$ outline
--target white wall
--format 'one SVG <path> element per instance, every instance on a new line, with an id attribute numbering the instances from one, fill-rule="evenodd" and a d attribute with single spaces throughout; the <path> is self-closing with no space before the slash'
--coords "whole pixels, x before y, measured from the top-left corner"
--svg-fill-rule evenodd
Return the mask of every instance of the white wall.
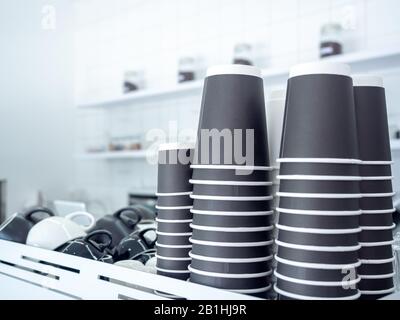
<path id="1" fill-rule="evenodd" d="M 7 208 L 8 214 L 20 209 L 34 199 L 37 191 L 41 190 L 47 199 L 63 197 L 72 182 L 73 116 L 73 55 L 72 8 L 69 0 L 46 1 L 42 0 L 1 0 L 0 5 L 0 169 L 0 179 L 8 179 L 8 201 Z M 50 24 L 42 24 L 46 8 L 50 3 L 56 10 L 56 30 L 45 30 Z"/>
<path id="2" fill-rule="evenodd" d="M 259 67 L 288 67 L 293 64 L 317 59 L 319 50 L 319 34 L 322 23 L 336 21 L 355 27 L 347 34 L 345 52 L 400 47 L 400 1 L 395 0 L 171 0 L 78 0 L 76 4 L 77 21 L 76 62 L 76 96 L 79 101 L 107 98 L 120 95 L 123 71 L 127 69 L 145 69 L 148 87 L 153 88 L 167 87 L 175 84 L 178 57 L 193 54 L 204 56 L 207 65 L 231 63 L 234 44 L 242 41 L 264 45 L 264 60 Z M 94 111 L 78 110 L 77 142 L 76 151 L 81 152 L 89 147 L 107 144 L 107 134 L 113 136 L 142 133 L 152 128 L 165 128 L 169 120 L 178 120 L 180 128 L 196 128 L 200 103 L 200 94 L 192 97 L 149 102 L 141 102 L 126 106 Z M 109 162 L 93 161 L 76 163 L 76 183 L 114 208 L 125 204 L 128 190 L 140 192 L 148 190 L 154 192 L 156 181 L 156 170 L 139 159 Z M 400 80 L 400 71 L 387 76 L 391 117 L 400 116 L 400 96 L 396 88 Z"/>

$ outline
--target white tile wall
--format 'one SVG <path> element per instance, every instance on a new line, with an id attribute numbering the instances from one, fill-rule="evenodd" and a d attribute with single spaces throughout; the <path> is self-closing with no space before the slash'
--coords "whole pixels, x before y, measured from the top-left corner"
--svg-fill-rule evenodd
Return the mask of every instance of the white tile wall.
<path id="1" fill-rule="evenodd" d="M 235 43 L 243 41 L 254 43 L 260 47 L 262 59 L 258 61 L 259 67 L 289 66 L 294 63 L 317 59 L 321 24 L 331 21 L 337 21 L 349 28 L 346 38 L 345 52 L 400 45 L 400 1 L 395 0 L 174 0 L 76 0 L 75 6 L 77 27 L 75 52 L 76 62 L 76 96 L 79 101 L 96 98 L 101 99 L 121 94 L 121 85 L 124 69 L 144 69 L 148 88 L 160 88 L 176 83 L 177 59 L 183 55 L 196 55 L 204 58 L 206 65 L 229 63 L 232 59 L 232 51 Z M 99 110 L 83 112 L 78 111 L 77 152 L 83 152 L 86 148 L 107 143 L 108 136 L 144 133 L 153 128 L 168 129 L 168 121 L 177 121 L 180 129 L 196 129 L 200 103 L 200 96 L 156 102 L 145 102 L 104 111 Z M 107 193 L 110 209 L 125 204 L 127 190 L 154 190 L 156 178 L 155 169 L 139 159 L 100 163 L 77 163 L 78 185 L 91 190 L 99 190 L 99 197 Z M 394 73 L 388 76 L 390 83 L 398 83 L 400 73 Z M 393 85 L 389 85 L 388 94 L 395 101 L 400 101 L 399 97 L 395 96 Z M 391 114 L 400 114 L 398 109 L 390 107 Z"/>

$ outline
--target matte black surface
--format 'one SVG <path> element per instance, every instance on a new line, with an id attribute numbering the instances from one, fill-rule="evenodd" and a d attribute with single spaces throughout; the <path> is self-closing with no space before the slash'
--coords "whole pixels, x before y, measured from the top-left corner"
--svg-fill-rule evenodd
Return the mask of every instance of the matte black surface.
<path id="1" fill-rule="evenodd" d="M 193 202 L 193 201 L 190 197 L 190 195 L 179 195 L 177 196 L 159 196 L 157 200 L 157 205 L 161 207 L 179 207 L 192 206 Z"/>
<path id="2" fill-rule="evenodd" d="M 394 287 L 394 283 L 393 278 L 389 278 L 385 279 L 362 279 L 360 283 L 359 284 L 359 289 L 363 291 L 377 291 L 386 290 L 390 289 Z"/>
<path id="3" fill-rule="evenodd" d="M 217 75 L 205 78 L 199 124 L 199 130 L 204 129 L 231 130 L 233 136 L 233 129 L 243 129 L 242 133 L 241 154 L 245 154 L 247 149 L 246 134 L 246 129 L 254 130 L 254 139 L 252 147 L 255 155 L 251 155 L 254 160 L 250 165 L 254 164 L 258 166 L 269 166 L 268 140 L 267 131 L 263 81 L 261 78 L 244 75 Z M 201 134 L 198 134 L 196 150 L 198 156 L 193 160 L 203 164 L 232 164 L 242 165 L 239 159 L 235 159 L 235 157 L 233 145 L 229 145 L 230 149 L 230 158 L 225 159 L 223 150 L 226 141 L 221 138 L 220 148 L 217 152 L 220 157 L 220 161 L 214 163 L 213 159 L 212 144 L 210 140 L 209 148 L 204 155 L 201 149 L 202 141 Z"/>
<path id="4" fill-rule="evenodd" d="M 360 208 L 359 199 L 329 199 L 307 198 L 301 198 L 279 197 L 279 208 L 289 209 L 325 211 L 358 211 Z"/>
<path id="5" fill-rule="evenodd" d="M 363 226 L 384 226 L 388 227 L 393 225 L 393 214 L 391 213 L 388 213 L 384 214 L 362 214 L 360 217 L 360 225 Z"/>
<path id="6" fill-rule="evenodd" d="M 358 269 L 358 273 L 361 275 L 385 275 L 393 273 L 394 269 L 393 263 L 391 261 L 390 263 L 380 264 L 362 264 Z"/>
<path id="7" fill-rule="evenodd" d="M 388 120 L 386 105 L 385 89 L 378 87 L 354 87 L 354 95 L 356 111 L 357 128 L 358 132 L 360 158 L 365 161 L 391 161 L 391 155 Z"/>
<path id="8" fill-rule="evenodd" d="M 373 231 L 367 230 L 363 230 L 360 234 L 360 242 L 366 243 L 377 242 L 381 242 L 392 241 L 393 239 L 393 235 L 392 230 L 371 230 Z"/>
<path id="9" fill-rule="evenodd" d="M 206 245 L 193 244 L 192 253 L 198 255 L 219 258 L 257 258 L 270 256 L 272 253 L 272 245 L 268 246 L 250 247 L 226 247 Z"/>
<path id="10" fill-rule="evenodd" d="M 215 181 L 213 180 L 222 181 L 270 181 L 270 172 L 268 171 L 243 170 L 227 169 L 193 169 L 193 179 L 198 180 Z"/>
<path id="11" fill-rule="evenodd" d="M 159 219 L 166 220 L 188 220 L 192 219 L 192 214 L 189 209 L 157 209 L 157 216 Z"/>
<path id="12" fill-rule="evenodd" d="M 267 196 L 271 194 L 271 186 L 231 186 L 209 185 L 196 185 L 196 183 L 193 187 L 193 194 L 198 195 L 202 195 L 225 196 L 234 196 L 238 197 L 243 196 Z"/>
<path id="13" fill-rule="evenodd" d="M 208 241 L 223 242 L 238 242 L 242 243 L 251 242 L 257 242 L 268 241 L 272 239 L 272 231 L 244 232 L 231 232 L 209 231 L 199 230 L 193 229 L 193 239 L 198 240 Z"/>
<path id="14" fill-rule="evenodd" d="M 360 201 L 360 203 L 361 209 L 366 210 L 390 210 L 394 208 L 393 203 L 393 198 L 391 197 L 377 198 L 363 197 Z"/>
<path id="15" fill-rule="evenodd" d="M 281 151 L 281 158 L 326 158 L 359 159 L 353 88 L 352 78 L 346 76 L 321 74 L 307 75 L 290 78 L 288 82 L 286 106 Z"/>
<path id="16" fill-rule="evenodd" d="M 159 232 L 172 233 L 188 233 L 192 232 L 192 230 L 190 226 L 190 223 L 173 223 L 157 222 L 157 229 Z"/>
<path id="17" fill-rule="evenodd" d="M 209 200 L 204 200 L 194 199 L 193 204 L 193 208 L 197 210 L 212 211 L 218 211 L 239 212 L 266 211 L 271 211 L 271 200 L 265 201 L 231 201 Z"/>
<path id="18" fill-rule="evenodd" d="M 278 235 L 278 239 L 283 242 L 288 243 L 300 245 L 325 246 L 357 246 L 359 242 L 358 241 L 358 234 L 340 234 L 336 235 L 322 234 L 315 234 L 295 232 L 279 230 Z"/>
<path id="19" fill-rule="evenodd" d="M 392 176 L 392 172 L 391 165 L 361 165 L 360 168 L 360 175 L 364 177 L 383 177 Z"/>
<path id="20" fill-rule="evenodd" d="M 295 214 L 279 213 L 279 224 L 285 226 L 304 228 L 330 229 L 349 229 L 358 228 L 360 216 L 331 216 L 320 214 L 322 215 L 301 215 Z"/>
<path id="21" fill-rule="evenodd" d="M 157 242 L 161 244 L 168 245 L 189 245 L 190 243 L 189 238 L 192 236 L 176 236 L 162 235 L 158 234 L 157 237 Z"/>
<path id="22" fill-rule="evenodd" d="M 393 250 L 391 245 L 385 245 L 387 246 L 371 247 L 364 247 L 359 251 L 359 255 L 360 259 L 367 260 L 380 260 L 389 259 L 393 258 Z"/>
<path id="23" fill-rule="evenodd" d="M 225 278 L 217 277 L 212 277 L 196 274 L 192 272 L 190 276 L 190 281 L 194 283 L 222 289 L 240 290 L 241 289 L 256 289 L 266 287 L 270 284 L 270 277 L 264 277 L 244 279 Z"/>
<path id="24" fill-rule="evenodd" d="M 359 164 L 340 164 L 318 163 L 280 163 L 280 175 L 311 175 L 334 176 L 360 176 L 359 168 Z"/>
<path id="25" fill-rule="evenodd" d="M 374 193 L 392 193 L 393 191 L 392 181 L 390 180 L 384 180 L 380 181 L 362 181 L 360 184 L 361 193 L 365 194 Z"/>
<path id="26" fill-rule="evenodd" d="M 160 275 L 172 278 L 179 280 L 181 280 L 185 281 L 190 278 L 190 273 L 173 273 L 165 272 L 157 270 L 157 274 Z"/>
<path id="27" fill-rule="evenodd" d="M 218 262 L 214 262 L 199 260 L 193 258 L 191 264 L 192 267 L 198 270 L 210 272 L 222 273 L 235 274 L 240 274 L 259 273 L 266 272 L 271 269 L 271 262 L 244 263 L 232 263 Z"/>
<path id="28" fill-rule="evenodd" d="M 190 266 L 190 260 L 181 261 L 177 260 L 168 260 L 157 258 L 157 261 L 156 266 L 159 268 L 167 270 L 187 270 L 188 266 L 189 264 Z"/>
<path id="29" fill-rule="evenodd" d="M 166 257 L 185 258 L 185 257 L 189 258 L 189 253 L 191 250 L 191 248 L 175 248 L 163 247 L 157 246 L 157 254 L 160 256 Z"/>
<path id="30" fill-rule="evenodd" d="M 280 192 L 305 193 L 320 193 L 337 194 L 335 193 L 344 194 L 359 194 L 360 190 L 359 181 L 329 181 L 307 180 L 280 180 Z"/>
<path id="31" fill-rule="evenodd" d="M 259 227 L 271 225 L 273 220 L 272 216 L 221 216 L 213 215 L 193 214 L 193 224 L 202 226 L 223 227 Z"/>

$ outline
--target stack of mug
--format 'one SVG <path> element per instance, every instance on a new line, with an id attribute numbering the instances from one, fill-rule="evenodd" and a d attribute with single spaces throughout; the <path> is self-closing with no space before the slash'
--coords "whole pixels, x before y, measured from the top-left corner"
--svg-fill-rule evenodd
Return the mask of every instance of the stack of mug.
<path id="1" fill-rule="evenodd" d="M 362 212 L 360 223 L 361 228 L 360 241 L 361 249 L 359 254 L 362 264 L 358 271 L 361 279 L 359 286 L 363 299 L 378 299 L 395 291 L 393 280 L 394 272 L 393 263 L 394 259 L 392 250 L 393 238 L 392 231 L 394 227 L 392 214 L 394 211 L 392 198 L 393 194 L 391 166 L 392 162 L 391 155 L 385 95 L 382 78 L 368 75 L 353 77 L 360 157 L 363 162 L 360 170 L 362 178 L 361 187 L 362 198 L 360 203 Z"/>
<path id="2" fill-rule="evenodd" d="M 156 245 L 157 253 L 157 262 L 156 266 L 158 274 L 182 280 L 187 280 L 190 274 L 188 268 L 191 260 L 189 256 L 189 252 L 192 246 L 189 240 L 192 234 L 190 225 L 192 218 L 191 210 L 193 201 L 190 197 L 192 193 L 192 187 L 189 181 L 193 172 L 190 167 L 194 151 L 191 146 L 179 144 L 166 144 L 160 146 L 158 157 L 158 190 L 157 194 L 158 198 L 157 207 L 157 241 Z"/>
<path id="3" fill-rule="evenodd" d="M 199 126 L 198 137 L 193 168 L 193 221 L 192 225 L 193 233 L 191 240 L 193 247 L 191 254 L 190 281 L 201 284 L 240 293 L 265 297 L 270 287 L 272 251 L 273 212 L 271 206 L 272 201 L 268 147 L 263 82 L 260 70 L 252 66 L 234 65 L 209 68 L 205 81 Z"/>
<path id="4" fill-rule="evenodd" d="M 310 64 L 298 65 L 291 69 L 288 85 L 283 134 L 281 147 L 279 200 L 278 237 L 276 242 L 278 246 L 275 290 L 282 299 L 319 300 L 355 300 L 361 296 L 357 286 L 360 280 L 355 269 L 361 264 L 358 258 L 359 244 L 359 219 L 361 212 L 359 208 L 360 190 L 359 157 L 353 87 L 349 66 L 337 63 L 319 62 Z"/>

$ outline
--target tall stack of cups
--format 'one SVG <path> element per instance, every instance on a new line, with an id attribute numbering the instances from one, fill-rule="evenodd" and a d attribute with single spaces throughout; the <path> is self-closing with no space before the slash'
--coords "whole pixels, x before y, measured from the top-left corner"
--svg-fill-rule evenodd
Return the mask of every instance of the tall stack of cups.
<path id="1" fill-rule="evenodd" d="M 194 151 L 193 146 L 178 144 L 166 144 L 160 146 L 158 157 L 158 190 L 157 194 L 158 198 L 157 207 L 158 212 L 157 219 L 157 262 L 156 266 L 158 274 L 178 279 L 185 280 L 189 278 L 190 273 L 188 269 L 191 259 L 189 255 L 192 246 L 189 240 L 192 234 L 190 225 L 192 221 L 192 215 L 190 211 L 192 208 L 193 202 L 190 196 L 192 193 L 192 185 L 188 182 L 192 175 L 192 170 L 190 167 L 193 157 Z"/>
<path id="2" fill-rule="evenodd" d="M 359 253 L 362 264 L 358 271 L 361 281 L 359 285 L 363 299 L 378 299 L 395 291 L 393 279 L 394 273 L 393 263 L 394 259 L 392 250 L 393 238 L 392 231 L 394 227 L 392 214 L 394 211 L 392 198 L 393 194 L 391 166 L 392 162 L 388 129 L 388 124 L 385 95 L 382 78 L 369 75 L 353 76 L 354 91 L 358 131 L 360 157 L 363 162 L 360 170 L 362 178 L 361 187 L 362 198 L 361 203 L 362 213 L 360 221 L 361 230 L 360 241 L 361 249 Z"/>
<path id="3" fill-rule="evenodd" d="M 278 246 L 275 290 L 282 299 L 319 300 L 355 300 L 361 296 L 357 286 L 360 280 L 355 269 L 361 265 L 358 258 L 359 244 L 359 218 L 362 212 L 359 208 L 360 190 L 359 158 L 355 109 L 352 78 L 350 76 L 350 67 L 344 64 L 323 62 L 295 66 L 291 70 L 288 85 L 283 134 L 281 147 L 279 201 L 278 237 L 276 241 Z"/>
<path id="4" fill-rule="evenodd" d="M 267 133 L 263 82 L 260 70 L 254 67 L 241 65 L 232 65 L 209 68 L 205 80 L 196 150 L 193 168 L 193 214 L 192 256 L 190 281 L 201 284 L 240 293 L 265 297 L 270 288 L 272 250 L 273 212 L 271 208 L 271 188 Z"/>

